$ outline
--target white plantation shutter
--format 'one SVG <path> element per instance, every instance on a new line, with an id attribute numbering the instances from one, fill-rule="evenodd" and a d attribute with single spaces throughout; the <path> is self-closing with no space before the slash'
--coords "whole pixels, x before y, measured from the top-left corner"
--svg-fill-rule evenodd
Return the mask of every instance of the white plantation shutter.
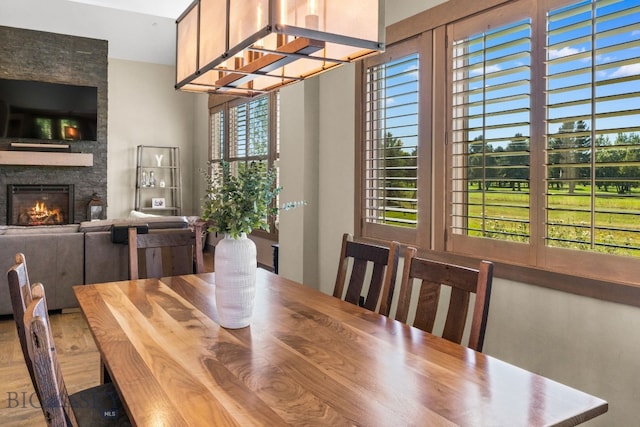
<path id="1" fill-rule="evenodd" d="M 211 173 L 220 172 L 220 162 L 224 160 L 230 163 L 231 172 L 236 174 L 243 164 L 254 161 L 261 163 L 268 167 L 274 167 L 274 162 L 279 158 L 279 92 L 273 92 L 267 95 L 250 99 L 238 99 L 224 103 L 210 110 L 211 131 L 210 144 Z M 271 232 L 275 234 L 274 223 L 270 224 Z"/>
<path id="2" fill-rule="evenodd" d="M 271 141 L 271 135 L 277 135 L 277 129 L 271 130 L 272 122 L 270 115 L 270 99 L 268 95 L 248 100 L 241 100 L 231 103 L 228 111 L 229 121 L 229 127 L 228 144 L 229 148 L 228 159 L 231 164 L 232 170 L 236 171 L 240 164 L 252 161 L 261 162 L 267 164 L 269 160 Z"/>
<path id="3" fill-rule="evenodd" d="M 246 103 L 242 103 L 234 107 L 230 108 L 229 113 L 230 122 L 229 125 L 229 156 L 231 161 L 238 159 L 245 158 L 247 154 L 247 113 L 248 107 Z"/>
<path id="4" fill-rule="evenodd" d="M 224 135 L 225 131 L 224 120 L 224 111 L 220 109 L 219 110 L 212 112 L 210 116 L 211 130 L 210 160 L 219 160 L 223 159 L 224 153 Z"/>
<path id="5" fill-rule="evenodd" d="M 437 258 L 463 257 L 490 259 L 510 266 L 509 278 L 519 281 L 532 274 L 534 283 L 572 291 L 579 288 L 578 279 L 559 285 L 547 281 L 557 273 L 617 283 L 636 283 L 640 264 L 640 0 L 509 0 L 484 10 L 480 6 L 444 13 L 438 8 L 425 20 L 420 14 L 388 29 L 393 40 L 384 53 L 364 59 L 358 69 L 357 99 L 362 102 L 358 112 L 356 164 L 357 176 L 356 230 L 363 237 L 380 241 L 398 240 Z M 409 101 L 389 91 L 403 85 L 393 79 L 416 76 Z M 601 288 L 586 283 L 585 296 L 601 292 Z M 415 165 L 395 163 L 411 159 Z M 415 74 L 408 70 L 415 60 Z"/>
<path id="6" fill-rule="evenodd" d="M 417 165 L 418 153 L 418 73 L 419 63 L 417 54 L 411 54 L 366 68 L 365 143 L 364 161 L 365 165 L 364 192 L 365 222 L 370 223 L 413 228 L 417 227 L 418 200 Z"/>
<path id="7" fill-rule="evenodd" d="M 247 157 L 254 157 L 263 158 L 268 155 L 269 141 L 269 97 L 262 97 L 256 99 L 249 103 L 249 108 L 247 114 L 248 127 L 247 132 Z"/>
<path id="8" fill-rule="evenodd" d="M 521 242 L 528 242 L 530 235 L 530 190 L 529 183 L 531 120 L 531 18 L 522 17 L 497 24 L 485 16 L 449 26 L 449 46 L 451 66 L 451 166 L 451 229 L 453 234 Z"/>
<path id="9" fill-rule="evenodd" d="M 546 160 L 546 242 L 551 246 L 635 256 L 640 256 L 640 111 L 640 1 L 635 0 L 619 1 L 585 1 L 554 9 L 547 14 Z"/>

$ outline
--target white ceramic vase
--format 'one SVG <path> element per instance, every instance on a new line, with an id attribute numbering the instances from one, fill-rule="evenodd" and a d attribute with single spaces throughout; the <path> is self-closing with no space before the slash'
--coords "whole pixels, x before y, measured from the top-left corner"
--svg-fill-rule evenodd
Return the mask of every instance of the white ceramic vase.
<path id="1" fill-rule="evenodd" d="M 257 262 L 255 243 L 243 233 L 239 238 L 235 239 L 227 235 L 216 245 L 214 254 L 215 276 L 215 296 L 220 325 L 226 328 L 235 329 L 246 327 L 251 323 L 254 305 Z"/>

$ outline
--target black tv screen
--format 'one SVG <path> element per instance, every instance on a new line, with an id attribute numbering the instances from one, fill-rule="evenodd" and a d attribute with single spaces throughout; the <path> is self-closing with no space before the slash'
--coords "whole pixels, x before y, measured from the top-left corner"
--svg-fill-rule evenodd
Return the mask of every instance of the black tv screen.
<path id="1" fill-rule="evenodd" d="M 0 79 L 0 137 L 11 138 L 27 138 L 45 140 L 79 141 L 84 140 L 95 141 L 97 137 L 97 88 L 95 87 L 21 80 Z"/>

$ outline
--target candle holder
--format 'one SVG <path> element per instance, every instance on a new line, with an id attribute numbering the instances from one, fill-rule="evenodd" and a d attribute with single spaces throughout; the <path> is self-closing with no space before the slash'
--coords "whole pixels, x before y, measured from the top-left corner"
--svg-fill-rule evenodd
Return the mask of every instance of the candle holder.
<path id="1" fill-rule="evenodd" d="M 87 205 L 87 220 L 91 221 L 95 221 L 103 219 L 106 217 L 106 211 L 103 200 L 99 197 L 97 193 L 93 193 L 90 200 Z"/>

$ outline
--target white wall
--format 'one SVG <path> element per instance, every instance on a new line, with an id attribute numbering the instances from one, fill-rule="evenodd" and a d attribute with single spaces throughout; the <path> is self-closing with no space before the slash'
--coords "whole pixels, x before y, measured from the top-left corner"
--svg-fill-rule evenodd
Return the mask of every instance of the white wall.
<path id="1" fill-rule="evenodd" d="M 203 200 L 206 189 L 206 184 L 204 176 L 201 171 L 206 171 L 208 166 L 207 160 L 209 157 L 209 148 L 208 144 L 209 130 L 208 95 L 202 94 L 191 94 L 194 98 L 194 113 L 196 129 L 193 136 L 193 162 L 190 170 L 193 181 L 192 210 L 195 214 L 200 214 Z"/>
<path id="2" fill-rule="evenodd" d="M 355 151 L 354 143 L 355 123 L 354 117 L 355 111 L 354 89 L 355 85 L 355 65 L 351 64 L 319 76 L 322 87 L 320 94 L 320 140 L 319 159 L 320 163 L 319 184 L 319 251 L 319 288 L 326 293 L 332 293 L 336 275 L 342 236 L 346 232 L 354 233 L 354 210 L 355 188 L 354 173 Z M 335 108 L 334 100 L 339 100 L 346 94 L 350 94 L 351 98 L 340 101 L 340 108 Z"/>
<path id="3" fill-rule="evenodd" d="M 280 164 L 280 181 L 283 188 L 280 198 L 281 202 L 304 201 L 308 204 L 295 210 L 281 212 L 279 219 L 279 273 L 285 276 L 304 283 L 311 287 L 318 288 L 318 221 L 319 211 L 318 186 L 318 175 L 321 167 L 318 157 L 318 150 L 320 140 L 318 103 L 320 83 L 317 77 L 307 81 L 283 88 L 281 92 Z"/>
<path id="4" fill-rule="evenodd" d="M 174 67 L 170 66 L 114 59 L 110 57 L 108 71 L 108 201 L 107 218 L 120 218 L 128 216 L 129 211 L 134 208 L 136 163 L 136 146 L 141 145 L 180 146 L 183 190 L 183 215 L 190 215 L 194 213 L 194 197 L 193 158 L 194 135 L 198 136 L 200 143 L 206 144 L 206 137 L 202 139 L 202 133 L 207 131 L 194 131 L 196 122 L 194 116 L 196 95 L 175 91 L 173 87 L 175 76 Z M 197 129 L 203 129 L 200 121 Z M 206 98 L 204 113 L 206 119 Z"/>
<path id="5" fill-rule="evenodd" d="M 399 21 L 407 18 L 442 3 L 444 3 L 448 0 L 386 0 L 385 11 L 385 26 L 388 26 Z"/>
<path id="6" fill-rule="evenodd" d="M 484 350 L 486 353 L 602 398 L 609 402 L 609 413 L 586 424 L 597 426 L 621 426 L 640 425 L 640 411 L 635 407 L 640 399 L 640 362 L 640 341 L 635 337 L 640 329 L 640 309 L 495 278 Z M 354 67 L 346 66 L 319 76 L 319 90 L 313 99 L 307 99 L 303 82 L 281 91 L 282 173 L 285 177 L 285 192 L 288 185 L 296 189 L 292 196 L 304 195 L 304 187 L 317 184 L 317 206 L 308 205 L 303 209 L 317 209 L 318 217 L 305 218 L 313 224 L 300 224 L 306 220 L 297 212 L 294 217 L 280 219 L 280 254 L 287 253 L 279 259 L 281 274 L 300 281 L 312 260 L 304 256 L 305 226 L 317 227 L 317 266 L 318 288 L 327 294 L 332 292 L 338 260 L 341 235 L 354 227 Z M 436 5 L 443 1 L 388 0 L 386 7 L 386 26 Z M 304 156 L 301 146 L 305 140 L 305 126 L 318 124 L 318 172 L 315 178 L 297 164 Z M 305 114 L 317 102 L 317 118 Z M 316 183 L 304 183 L 309 179 L 317 179 Z"/>

